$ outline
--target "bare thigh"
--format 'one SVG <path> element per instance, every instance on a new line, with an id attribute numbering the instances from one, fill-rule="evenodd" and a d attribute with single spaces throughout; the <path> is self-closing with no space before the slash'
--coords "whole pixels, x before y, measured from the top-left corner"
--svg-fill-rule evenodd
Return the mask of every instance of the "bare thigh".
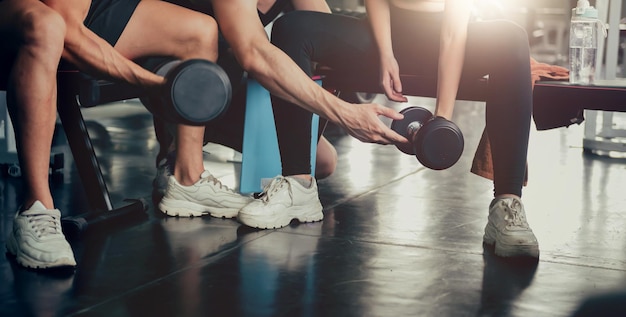
<path id="1" fill-rule="evenodd" d="M 130 59 L 148 56 L 171 56 L 183 59 L 190 58 L 202 58 L 213 60 L 217 59 L 217 25 L 214 19 L 208 15 L 178 6 L 164 1 L 145 0 L 140 2 L 117 43 L 115 47 L 120 53 Z"/>

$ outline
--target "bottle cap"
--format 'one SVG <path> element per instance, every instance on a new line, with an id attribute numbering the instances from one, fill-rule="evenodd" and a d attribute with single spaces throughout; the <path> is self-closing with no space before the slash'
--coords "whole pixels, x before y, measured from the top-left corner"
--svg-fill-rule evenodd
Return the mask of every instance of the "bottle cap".
<path id="1" fill-rule="evenodd" d="M 598 13 L 597 9 L 590 5 L 589 1 L 587 0 L 578 0 L 577 5 L 577 6 L 573 11 L 574 14 L 578 17 L 590 18 L 597 19 L 598 17 Z"/>

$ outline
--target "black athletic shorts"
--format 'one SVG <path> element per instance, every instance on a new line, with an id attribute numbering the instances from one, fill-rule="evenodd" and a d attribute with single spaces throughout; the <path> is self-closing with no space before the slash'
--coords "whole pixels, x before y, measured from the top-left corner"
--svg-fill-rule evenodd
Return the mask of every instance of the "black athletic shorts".
<path id="1" fill-rule="evenodd" d="M 88 14 L 84 22 L 85 26 L 112 45 L 114 47 L 135 10 L 140 0 L 93 0 Z"/>

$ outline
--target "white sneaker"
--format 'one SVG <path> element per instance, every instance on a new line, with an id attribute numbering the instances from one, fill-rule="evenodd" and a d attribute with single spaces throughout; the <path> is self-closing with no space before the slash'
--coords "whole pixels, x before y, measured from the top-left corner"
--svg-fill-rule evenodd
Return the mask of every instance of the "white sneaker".
<path id="1" fill-rule="evenodd" d="M 527 221 L 523 205 L 519 199 L 515 198 L 502 198 L 491 201 L 488 222 L 485 228 L 485 233 L 483 239 L 486 244 L 495 245 L 495 255 L 505 257 L 521 256 L 539 258 L 539 253 L 538 242 Z"/>
<path id="2" fill-rule="evenodd" d="M 60 219 L 61 215 L 59 209 L 47 210 L 41 202 L 36 201 L 29 209 L 15 215 L 13 223 L 13 228 L 7 240 L 6 248 L 8 252 L 14 255 L 18 263 L 24 266 L 32 268 L 51 268 L 55 267 L 76 266 L 73 252 L 62 231 Z"/>
<path id="3" fill-rule="evenodd" d="M 288 225 L 293 219 L 297 219 L 301 222 L 312 222 L 323 220 L 322 206 L 319 200 L 317 185 L 314 178 L 310 187 L 306 188 L 300 184 L 297 180 L 292 177 L 276 176 L 264 189 L 260 197 L 241 209 L 238 215 L 239 221 L 248 226 L 263 229 L 280 228 Z"/>
<path id="4" fill-rule="evenodd" d="M 195 216 L 201 216 L 209 214 L 214 217 L 223 218 L 232 218 L 236 216 L 241 208 L 253 200 L 253 198 L 248 196 L 244 196 L 222 184 L 219 180 L 213 177 L 208 171 L 204 171 L 200 176 L 200 180 L 190 186 L 185 186 L 178 183 L 174 176 L 168 177 L 168 185 L 164 196 L 159 205 L 159 209 L 164 213 L 170 216 L 190 217 Z"/>

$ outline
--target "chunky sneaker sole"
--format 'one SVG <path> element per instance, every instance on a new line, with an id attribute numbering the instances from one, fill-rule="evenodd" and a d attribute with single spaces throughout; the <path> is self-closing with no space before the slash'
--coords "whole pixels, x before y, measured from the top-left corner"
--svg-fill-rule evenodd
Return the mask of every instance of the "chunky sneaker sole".
<path id="1" fill-rule="evenodd" d="M 320 206 L 315 208 L 305 207 L 291 207 L 288 212 L 282 214 L 264 215 L 263 216 L 246 214 L 244 211 L 239 211 L 238 220 L 242 223 L 250 227 L 261 229 L 276 229 L 284 227 L 290 224 L 292 220 L 296 219 L 299 221 L 304 223 L 309 222 L 315 222 L 323 220 L 324 215 L 323 214 L 321 204 Z"/>
<path id="2" fill-rule="evenodd" d="M 44 269 L 64 267 L 75 267 L 76 263 L 74 259 L 66 257 L 64 257 L 52 262 L 43 262 L 31 257 L 24 253 L 20 251 L 13 235 L 10 235 L 7 240 L 6 247 L 7 251 L 14 256 L 17 263 L 25 267 L 36 269 Z"/>
<path id="3" fill-rule="evenodd" d="M 241 209 L 239 212 L 238 219 L 241 223 L 250 227 L 261 229 L 275 229 L 287 226 L 292 220 L 296 219 L 301 222 L 314 222 L 323 220 L 323 208 L 319 200 L 316 181 L 313 178 L 310 187 L 304 187 L 298 180 L 293 177 L 288 177 L 278 176 L 271 181 L 264 189 L 260 197 Z"/>
<path id="4" fill-rule="evenodd" d="M 233 218 L 237 216 L 240 208 L 231 209 L 225 208 L 215 209 L 202 205 L 187 201 L 171 199 L 164 197 L 159 204 L 159 210 L 165 214 L 174 217 L 199 217 L 209 215 L 218 218 Z"/>
<path id="5" fill-rule="evenodd" d="M 483 242 L 488 245 L 494 246 L 494 253 L 499 256 L 504 257 L 529 257 L 538 258 L 540 253 L 539 248 L 537 244 L 507 244 L 501 241 L 503 240 L 497 238 L 498 232 L 496 228 L 490 223 L 488 223 L 485 229 L 485 233 L 483 238 Z M 500 242 L 496 241 L 500 240 Z"/>
<path id="6" fill-rule="evenodd" d="M 35 201 L 32 206 L 28 209 L 16 214 L 13 220 L 13 227 L 7 238 L 6 244 L 6 248 L 9 253 L 15 257 L 17 263 L 23 266 L 35 269 L 43 269 L 63 267 L 75 267 L 76 263 L 72 249 L 62 232 L 61 222 L 60 224 L 61 213 L 56 209 L 49 210 L 39 201 Z"/>
<path id="7" fill-rule="evenodd" d="M 224 185 L 207 171 L 204 171 L 196 183 L 189 186 L 184 186 L 178 183 L 174 176 L 168 177 L 168 185 L 164 196 L 158 205 L 158 209 L 166 215 L 176 217 L 197 217 L 208 215 L 218 218 L 232 218 L 236 217 L 240 209 L 249 203 L 253 201 L 252 197 L 242 195 Z"/>

